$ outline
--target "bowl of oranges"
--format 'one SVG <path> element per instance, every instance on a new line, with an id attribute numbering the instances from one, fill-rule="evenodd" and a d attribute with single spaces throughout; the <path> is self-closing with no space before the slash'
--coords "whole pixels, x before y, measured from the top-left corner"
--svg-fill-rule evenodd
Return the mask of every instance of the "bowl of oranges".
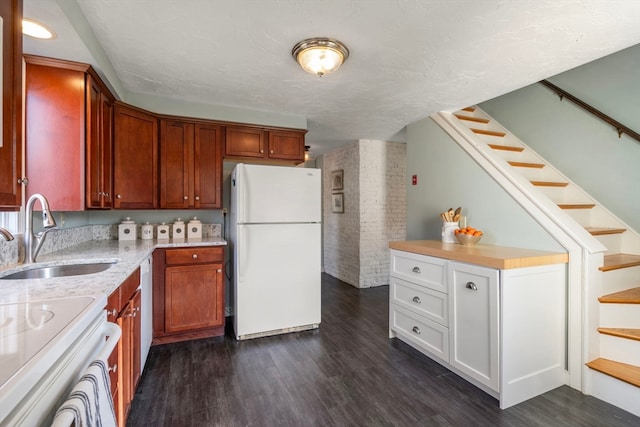
<path id="1" fill-rule="evenodd" d="M 482 238 L 483 232 L 472 227 L 465 227 L 454 230 L 454 234 L 459 243 L 465 246 L 473 246 Z"/>

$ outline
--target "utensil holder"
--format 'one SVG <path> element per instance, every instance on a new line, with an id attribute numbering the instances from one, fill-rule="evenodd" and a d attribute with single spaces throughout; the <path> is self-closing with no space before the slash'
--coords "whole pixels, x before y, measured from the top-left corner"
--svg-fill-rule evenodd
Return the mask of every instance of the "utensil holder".
<path id="1" fill-rule="evenodd" d="M 458 222 L 443 222 L 442 229 L 442 243 L 457 243 L 454 231 L 459 228 Z"/>

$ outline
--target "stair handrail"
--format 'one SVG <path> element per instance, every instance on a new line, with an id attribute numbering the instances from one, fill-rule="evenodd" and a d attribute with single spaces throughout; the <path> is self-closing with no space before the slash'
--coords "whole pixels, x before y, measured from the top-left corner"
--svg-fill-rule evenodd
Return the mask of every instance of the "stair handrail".
<path id="1" fill-rule="evenodd" d="M 631 129 L 623 124 L 583 101 L 561 88 L 546 80 L 541 80 L 540 83 L 546 86 L 555 92 L 561 99 L 566 98 L 587 111 L 604 121 L 615 128 L 620 139 L 623 133 L 640 142 L 640 134 Z"/>

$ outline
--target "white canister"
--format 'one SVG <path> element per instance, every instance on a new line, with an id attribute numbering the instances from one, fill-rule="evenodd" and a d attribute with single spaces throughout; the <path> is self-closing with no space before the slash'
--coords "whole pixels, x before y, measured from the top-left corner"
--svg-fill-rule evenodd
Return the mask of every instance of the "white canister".
<path id="1" fill-rule="evenodd" d="M 119 225 L 119 240 L 127 241 L 130 240 L 136 240 L 137 236 L 136 229 L 136 225 L 134 221 L 130 217 L 126 217 L 126 219 L 122 221 Z"/>
<path id="2" fill-rule="evenodd" d="M 442 243 L 455 243 L 457 242 L 454 231 L 459 228 L 458 222 L 443 222 L 442 229 Z"/>
<path id="3" fill-rule="evenodd" d="M 141 239 L 144 240 L 152 240 L 153 238 L 153 225 L 149 224 L 149 222 L 147 222 L 141 226 Z"/>
<path id="4" fill-rule="evenodd" d="M 163 222 L 162 223 L 162 224 L 157 226 L 157 239 L 160 240 L 168 240 L 170 236 L 169 229 L 170 227 Z"/>
<path id="5" fill-rule="evenodd" d="M 185 225 L 183 221 L 179 218 L 173 223 L 172 230 L 172 238 L 175 239 L 184 239 L 185 237 Z"/>
<path id="6" fill-rule="evenodd" d="M 190 239 L 198 239 L 202 238 L 202 225 L 201 221 L 196 218 L 198 217 L 194 217 L 192 220 L 190 220 L 187 226 L 187 237 Z"/>

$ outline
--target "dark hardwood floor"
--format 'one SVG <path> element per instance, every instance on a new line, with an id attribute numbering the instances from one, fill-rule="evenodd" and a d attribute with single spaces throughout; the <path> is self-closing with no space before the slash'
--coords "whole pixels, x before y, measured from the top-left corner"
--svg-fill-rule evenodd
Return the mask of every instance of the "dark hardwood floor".
<path id="1" fill-rule="evenodd" d="M 128 426 L 412 426 L 640 426 L 640 418 L 601 401 L 564 386 L 503 411 L 499 409 L 497 400 L 396 339 L 388 340 L 388 287 L 359 290 L 323 274 L 322 295 L 322 324 L 318 330 L 237 342 L 230 336 L 152 347 L 142 379 L 132 405 Z"/>

